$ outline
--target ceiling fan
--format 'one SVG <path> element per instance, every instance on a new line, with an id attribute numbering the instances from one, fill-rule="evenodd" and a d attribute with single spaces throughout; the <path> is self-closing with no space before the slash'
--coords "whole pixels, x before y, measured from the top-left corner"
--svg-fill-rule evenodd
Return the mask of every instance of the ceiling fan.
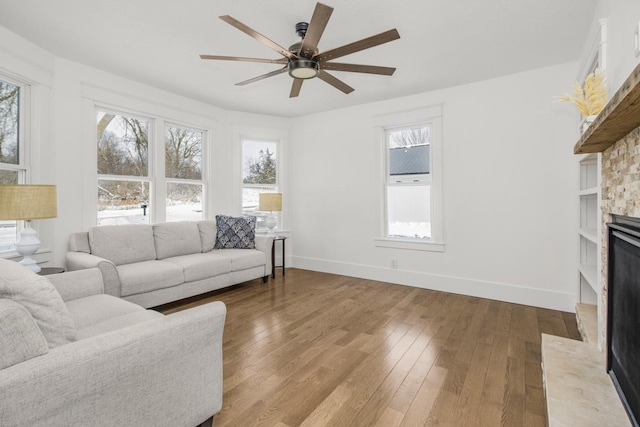
<path id="1" fill-rule="evenodd" d="M 268 59 L 244 57 L 211 55 L 200 55 L 201 59 L 255 62 L 281 64 L 285 67 L 235 84 L 241 86 L 281 74 L 287 71 L 294 80 L 290 92 L 290 98 L 298 96 L 304 80 L 317 77 L 346 94 L 351 93 L 354 89 L 328 72 L 327 70 L 366 73 L 390 76 L 395 72 L 395 68 L 388 67 L 330 62 L 336 59 L 366 49 L 392 41 L 400 38 L 398 31 L 394 29 L 350 43 L 346 45 L 322 52 L 318 51 L 317 46 L 334 8 L 317 3 L 310 22 L 300 22 L 295 25 L 296 33 L 303 39 L 286 49 L 244 24 L 229 15 L 220 16 L 219 18 L 274 50 L 284 57 L 279 59 Z"/>

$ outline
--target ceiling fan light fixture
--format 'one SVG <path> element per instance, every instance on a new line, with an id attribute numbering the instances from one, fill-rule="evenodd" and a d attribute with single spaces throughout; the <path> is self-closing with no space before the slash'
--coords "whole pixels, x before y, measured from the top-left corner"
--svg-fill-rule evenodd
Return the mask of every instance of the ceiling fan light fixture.
<path id="1" fill-rule="evenodd" d="M 309 59 L 301 58 L 299 59 L 290 60 L 288 66 L 288 72 L 291 77 L 301 79 L 310 79 L 318 76 L 319 70 L 318 62 Z"/>

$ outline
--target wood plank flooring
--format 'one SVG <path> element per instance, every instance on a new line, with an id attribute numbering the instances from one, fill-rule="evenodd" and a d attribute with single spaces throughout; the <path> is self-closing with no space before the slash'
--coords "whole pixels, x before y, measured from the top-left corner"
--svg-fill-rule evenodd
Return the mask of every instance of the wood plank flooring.
<path id="1" fill-rule="evenodd" d="M 224 301 L 228 310 L 223 343 L 224 382 L 223 409 L 214 418 L 214 426 L 385 426 L 546 426 L 546 411 L 541 370 L 540 333 L 580 339 L 574 314 L 379 282 L 289 268 L 284 278 L 279 274 L 266 285 L 258 280 L 162 307 L 161 311 L 169 313 L 215 300 Z"/>

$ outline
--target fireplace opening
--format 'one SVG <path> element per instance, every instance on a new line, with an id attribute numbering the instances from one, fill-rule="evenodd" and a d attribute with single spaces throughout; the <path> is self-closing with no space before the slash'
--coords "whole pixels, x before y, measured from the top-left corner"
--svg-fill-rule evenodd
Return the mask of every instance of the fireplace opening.
<path id="1" fill-rule="evenodd" d="M 640 416 L 640 218 L 633 218 L 614 215 L 612 223 L 608 223 L 609 234 L 608 246 L 607 347 L 607 370 L 613 381 L 633 425 L 637 427 Z"/>

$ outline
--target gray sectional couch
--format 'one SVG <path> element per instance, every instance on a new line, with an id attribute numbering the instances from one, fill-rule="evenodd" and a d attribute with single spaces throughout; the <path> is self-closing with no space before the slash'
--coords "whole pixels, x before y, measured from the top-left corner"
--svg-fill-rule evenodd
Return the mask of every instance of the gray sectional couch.
<path id="1" fill-rule="evenodd" d="M 166 316 L 104 293 L 102 275 L 97 268 L 46 276 L 39 276 L 15 262 L 0 259 L 0 426 L 182 426 L 211 425 L 212 416 L 221 410 L 222 402 L 222 337 L 227 309 L 222 302 L 216 301 Z"/>
<path id="2" fill-rule="evenodd" d="M 72 234 L 66 259 L 67 269 L 71 271 L 98 267 L 103 275 L 105 293 L 118 297 L 145 307 L 152 307 L 258 278 L 266 282 L 272 270 L 271 259 L 272 238 L 262 235 L 255 235 L 255 249 L 214 249 L 217 231 L 215 220 L 205 220 L 153 224 L 117 225 L 95 227 L 86 232 Z"/>

